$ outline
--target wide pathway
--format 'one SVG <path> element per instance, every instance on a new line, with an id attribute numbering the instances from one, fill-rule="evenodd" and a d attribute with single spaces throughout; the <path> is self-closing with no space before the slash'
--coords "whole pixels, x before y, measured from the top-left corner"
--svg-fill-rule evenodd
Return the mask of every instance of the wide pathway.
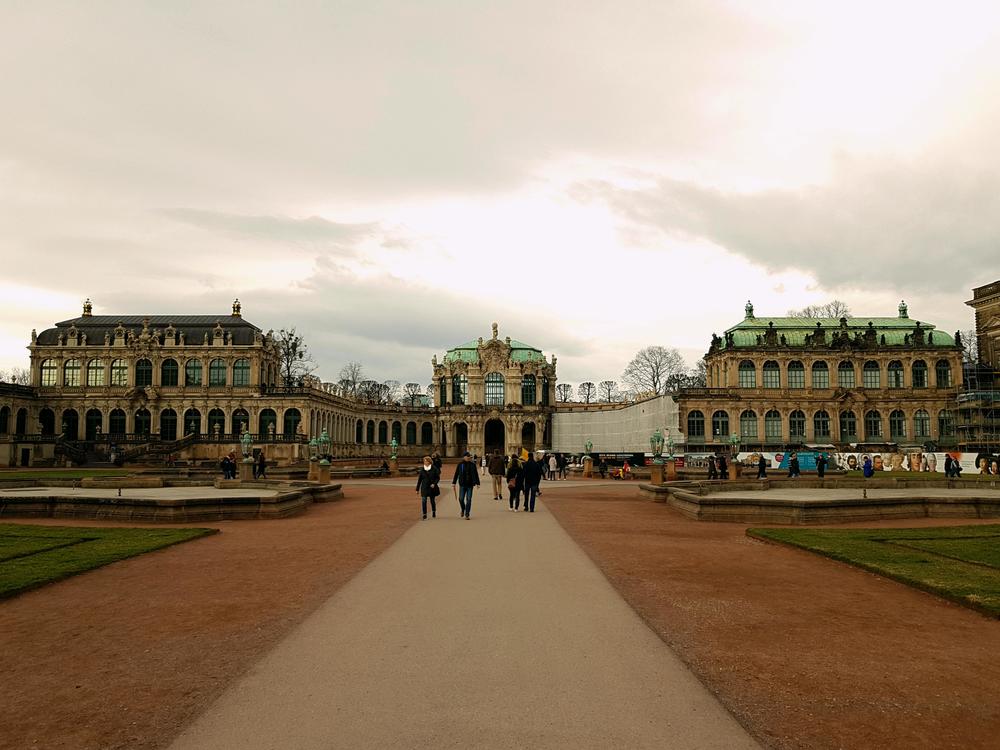
<path id="1" fill-rule="evenodd" d="M 448 486 L 437 519 L 422 521 L 331 598 L 229 690 L 173 743 L 173 750 L 385 748 L 754 748 L 756 743 L 635 614 L 541 504 L 534 514 L 508 512 L 504 504 L 489 499 L 487 488 L 477 492 L 471 520 L 462 520 Z M 570 487 L 542 485 L 549 492 L 571 492 Z"/>

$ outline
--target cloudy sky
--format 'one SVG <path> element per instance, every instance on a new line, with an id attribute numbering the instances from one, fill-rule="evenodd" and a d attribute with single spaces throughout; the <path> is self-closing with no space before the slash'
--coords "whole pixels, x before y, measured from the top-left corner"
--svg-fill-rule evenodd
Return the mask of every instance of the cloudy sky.
<path id="1" fill-rule="evenodd" d="M 76 315 L 89 295 L 98 314 L 226 313 L 238 295 L 246 318 L 265 329 L 297 326 L 328 380 L 349 360 L 360 360 L 373 378 L 428 383 L 431 355 L 489 332 L 491 326 L 557 355 L 563 381 L 617 379 L 634 352 L 650 343 L 677 347 L 693 364 L 712 336 L 739 321 L 748 297 L 762 316 L 840 297 L 859 315 L 891 315 L 904 296 L 912 316 L 950 330 L 970 328 L 969 287 L 1000 279 L 1000 4 L 993 2 L 683 2 L 475 2 L 99 2 L 0 2 L 0 295 L 0 368 L 25 365 L 30 331 Z"/>

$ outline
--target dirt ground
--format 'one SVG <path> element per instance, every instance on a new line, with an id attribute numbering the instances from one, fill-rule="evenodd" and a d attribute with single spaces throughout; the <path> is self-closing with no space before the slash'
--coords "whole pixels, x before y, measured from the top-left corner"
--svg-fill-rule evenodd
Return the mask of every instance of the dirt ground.
<path id="1" fill-rule="evenodd" d="M 0 707 L 0 748 L 22 750 L 26 748 L 157 748 L 165 745 L 230 683 L 282 637 L 419 519 L 413 491 L 372 483 L 364 487 L 346 486 L 344 500 L 310 507 L 303 515 L 288 519 L 200 524 L 221 529 L 221 533 L 104 567 L 0 603 L 0 672 L 4 689 Z M 54 519 L 49 525 L 117 525 Z"/>
<path id="2" fill-rule="evenodd" d="M 637 498 L 636 488 L 605 487 L 569 492 L 560 489 L 544 495 L 547 506 L 628 601 L 760 741 L 775 748 L 1000 748 L 1000 622 L 892 581 L 806 552 L 747 539 L 744 525 L 690 521 L 664 505 Z M 974 521 L 921 520 L 856 526 L 913 526 L 975 523 Z"/>

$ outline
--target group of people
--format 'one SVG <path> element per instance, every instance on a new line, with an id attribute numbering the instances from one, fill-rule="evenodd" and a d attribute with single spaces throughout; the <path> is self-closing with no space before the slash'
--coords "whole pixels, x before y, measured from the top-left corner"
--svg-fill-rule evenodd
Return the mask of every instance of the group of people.
<path id="1" fill-rule="evenodd" d="M 710 456 L 708 460 L 708 480 L 729 479 L 729 469 L 728 464 L 724 455 L 718 455 L 716 456 Z"/>
<path id="2" fill-rule="evenodd" d="M 235 452 L 230 452 L 220 461 L 220 468 L 223 475 L 223 479 L 237 479 L 237 462 Z M 253 461 L 253 480 L 266 479 L 266 458 L 263 450 L 259 450 L 256 455 Z"/>

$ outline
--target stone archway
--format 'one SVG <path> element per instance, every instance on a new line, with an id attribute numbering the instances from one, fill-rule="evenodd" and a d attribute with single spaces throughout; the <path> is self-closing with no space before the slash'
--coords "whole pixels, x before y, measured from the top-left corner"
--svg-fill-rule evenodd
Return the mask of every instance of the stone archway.
<path id="1" fill-rule="evenodd" d="M 528 422 L 523 425 L 521 433 L 521 445 L 523 449 L 529 452 L 534 452 L 536 444 L 536 427 L 534 422 Z"/>
<path id="2" fill-rule="evenodd" d="M 501 455 L 505 454 L 506 448 L 506 440 L 505 442 L 506 429 L 504 423 L 499 419 L 489 419 L 484 426 L 484 451 L 486 455 L 491 455 L 494 451 L 498 451 Z"/>
<path id="3" fill-rule="evenodd" d="M 458 456 L 462 456 L 464 452 L 468 449 L 469 433 L 468 425 L 463 422 L 459 422 L 454 425 L 454 455 Z"/>

